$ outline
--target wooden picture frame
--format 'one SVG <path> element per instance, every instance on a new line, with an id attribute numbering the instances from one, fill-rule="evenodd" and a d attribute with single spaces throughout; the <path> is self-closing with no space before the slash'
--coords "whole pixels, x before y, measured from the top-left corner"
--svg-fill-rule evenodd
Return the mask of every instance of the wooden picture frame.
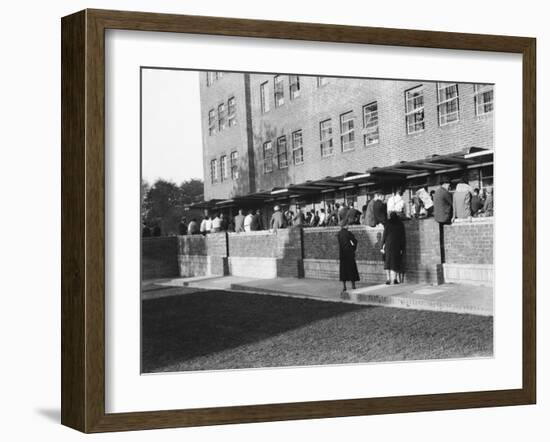
<path id="1" fill-rule="evenodd" d="M 62 407 L 62 424 L 86 432 L 99 432 L 332 417 L 530 404 L 536 401 L 536 162 L 536 41 L 532 38 L 302 23 L 99 10 L 84 10 L 62 19 Z M 105 113 L 105 33 L 107 29 L 151 31 L 281 39 L 500 52 L 521 54 L 523 69 L 523 303 L 523 384 L 519 389 L 291 403 L 109 414 L 105 412 Z"/>

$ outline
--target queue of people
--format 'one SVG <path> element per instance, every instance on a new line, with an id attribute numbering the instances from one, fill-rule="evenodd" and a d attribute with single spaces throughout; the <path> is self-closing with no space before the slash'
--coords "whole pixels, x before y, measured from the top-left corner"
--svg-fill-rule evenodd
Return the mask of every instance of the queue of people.
<path id="1" fill-rule="evenodd" d="M 282 210 L 281 206 L 276 206 L 267 226 L 264 225 L 261 209 L 247 210 L 239 209 L 237 215 L 233 217 L 228 216 L 222 212 L 215 213 L 205 212 L 205 217 L 189 219 L 183 217 L 178 226 L 178 235 L 202 234 L 229 231 L 239 233 L 269 229 L 274 230 L 290 227 L 333 227 L 345 225 L 363 225 L 374 227 L 386 224 L 391 213 L 395 213 L 398 218 L 403 219 L 434 217 L 439 224 L 448 224 L 460 219 L 493 216 L 493 188 L 485 188 L 482 192 L 477 188 L 472 188 L 465 180 L 460 182 L 452 189 L 450 181 L 444 178 L 439 187 L 429 192 L 427 187 L 421 187 L 412 194 L 412 198 L 406 203 L 403 197 L 403 189 L 397 188 L 387 199 L 382 192 L 376 192 L 360 212 L 357 208 L 355 202 L 327 204 L 324 208 L 304 210 L 298 206 L 294 209 Z M 142 236 L 161 236 L 161 229 L 157 222 L 154 226 L 142 225 Z"/>

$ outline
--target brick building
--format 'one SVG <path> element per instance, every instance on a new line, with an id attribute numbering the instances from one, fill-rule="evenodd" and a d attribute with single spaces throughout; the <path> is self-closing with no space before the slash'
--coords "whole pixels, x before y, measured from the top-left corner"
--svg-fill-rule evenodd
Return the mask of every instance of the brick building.
<path id="1" fill-rule="evenodd" d="M 465 175 L 476 188 L 492 184 L 494 138 L 493 125 L 493 86 L 487 85 L 286 75 L 201 72 L 200 84 L 205 187 L 205 200 L 215 207 L 226 208 L 301 204 L 307 206 L 342 201 L 354 201 L 362 206 L 372 191 L 381 190 L 390 194 L 392 187 L 401 186 L 413 190 L 421 185 L 435 186 L 443 174 L 456 179 Z"/>

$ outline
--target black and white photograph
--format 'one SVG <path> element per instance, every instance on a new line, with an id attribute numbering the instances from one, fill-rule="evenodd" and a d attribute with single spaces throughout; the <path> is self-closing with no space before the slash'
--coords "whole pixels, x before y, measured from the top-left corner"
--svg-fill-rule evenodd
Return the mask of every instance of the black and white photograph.
<path id="1" fill-rule="evenodd" d="M 298 367 L 493 357 L 494 294 L 493 290 L 494 156 L 495 84 L 403 79 L 341 77 L 295 73 L 212 71 L 151 66 L 141 68 L 141 184 L 140 240 L 141 244 L 141 374 L 157 373 Z"/>

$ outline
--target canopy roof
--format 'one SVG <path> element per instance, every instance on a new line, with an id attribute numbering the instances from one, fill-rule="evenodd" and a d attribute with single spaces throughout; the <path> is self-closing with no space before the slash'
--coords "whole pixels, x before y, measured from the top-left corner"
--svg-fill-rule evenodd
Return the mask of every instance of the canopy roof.
<path id="1" fill-rule="evenodd" d="M 402 161 L 388 166 L 371 168 L 363 172 L 349 172 L 343 175 L 335 176 L 328 176 L 315 180 L 309 180 L 299 184 L 290 184 L 285 188 L 277 187 L 267 190 L 263 190 L 243 196 L 237 196 L 227 200 L 211 200 L 207 202 L 191 204 L 195 208 L 228 207 L 238 205 L 260 205 L 265 202 L 276 201 L 282 199 L 295 198 L 358 187 L 401 183 L 405 181 L 429 175 L 450 173 L 493 164 L 493 156 L 494 150 L 475 147 L 471 147 L 451 154 L 441 155 L 432 155 L 423 159 L 412 161 Z"/>

